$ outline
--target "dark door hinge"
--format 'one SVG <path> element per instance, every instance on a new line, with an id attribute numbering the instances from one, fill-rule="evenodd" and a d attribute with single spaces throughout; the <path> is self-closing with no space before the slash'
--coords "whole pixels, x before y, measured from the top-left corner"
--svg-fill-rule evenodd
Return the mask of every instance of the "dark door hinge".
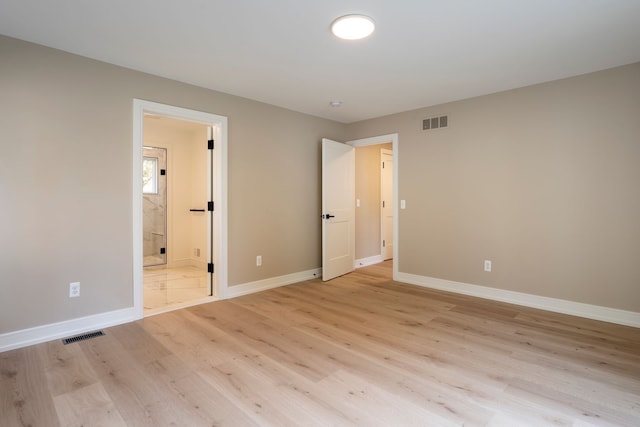
<path id="1" fill-rule="evenodd" d="M 207 205 L 208 211 L 214 211 L 214 203 L 213 201 L 209 201 Z"/>
<path id="2" fill-rule="evenodd" d="M 212 263 L 208 263 L 207 269 L 208 273 L 214 273 L 214 264 Z"/>
<path id="3" fill-rule="evenodd" d="M 214 148 L 214 141 L 215 140 L 212 139 L 208 140 L 208 148 L 209 150 L 213 150 Z"/>

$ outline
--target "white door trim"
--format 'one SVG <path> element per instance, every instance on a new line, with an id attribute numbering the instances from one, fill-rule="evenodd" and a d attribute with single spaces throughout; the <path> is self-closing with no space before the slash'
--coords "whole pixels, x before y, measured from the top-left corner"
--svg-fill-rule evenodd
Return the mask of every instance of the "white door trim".
<path id="1" fill-rule="evenodd" d="M 393 216 L 393 280 L 397 280 L 398 268 L 400 260 L 398 252 L 398 240 L 399 236 L 398 229 L 399 218 L 398 177 L 399 167 L 398 169 L 399 155 L 398 147 L 399 143 L 398 133 L 377 136 L 349 141 L 346 143 L 352 146 L 357 147 L 383 144 L 391 142 L 392 144 L 393 158 L 393 201 L 394 199 Z"/>
<path id="2" fill-rule="evenodd" d="M 227 207 L 227 117 L 138 99 L 133 99 L 133 176 L 132 180 L 133 246 L 133 307 L 138 319 L 144 317 L 143 300 L 143 271 L 142 226 L 143 222 L 142 209 L 142 158 L 144 114 L 152 114 L 212 126 L 215 130 L 214 138 L 215 142 L 215 162 L 213 166 L 214 180 L 215 210 L 213 226 L 217 233 L 218 238 L 214 239 L 215 269 L 216 276 L 214 294 L 215 299 L 224 298 L 228 287 L 227 278 L 227 250 L 228 246 Z"/>

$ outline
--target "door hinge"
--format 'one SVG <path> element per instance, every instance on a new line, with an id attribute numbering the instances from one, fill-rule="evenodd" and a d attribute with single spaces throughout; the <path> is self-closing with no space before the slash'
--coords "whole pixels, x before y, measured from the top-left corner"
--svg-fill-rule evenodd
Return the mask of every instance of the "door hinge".
<path id="1" fill-rule="evenodd" d="M 160 171 L 160 175 L 164 176 L 165 174 L 166 176 L 166 169 L 161 169 Z"/>
<path id="2" fill-rule="evenodd" d="M 214 264 L 212 263 L 208 263 L 207 270 L 208 273 L 214 273 Z"/>
<path id="3" fill-rule="evenodd" d="M 210 211 L 214 211 L 214 203 L 213 201 L 209 201 L 207 205 L 207 210 Z"/>
<path id="4" fill-rule="evenodd" d="M 382 162 L 382 167 L 384 170 L 385 166 L 385 162 Z"/>
<path id="5" fill-rule="evenodd" d="M 160 254 L 165 254 L 166 252 L 166 248 L 160 248 Z"/>
<path id="6" fill-rule="evenodd" d="M 212 139 L 208 140 L 208 148 L 209 150 L 213 150 L 214 148 L 214 141 L 215 140 Z"/>
<path id="7" fill-rule="evenodd" d="M 382 207 L 385 208 L 385 201 L 382 202 Z"/>
<path id="8" fill-rule="evenodd" d="M 382 244 L 383 242 L 382 246 L 385 247 L 386 247 L 386 242 L 384 239 L 383 241 Z"/>

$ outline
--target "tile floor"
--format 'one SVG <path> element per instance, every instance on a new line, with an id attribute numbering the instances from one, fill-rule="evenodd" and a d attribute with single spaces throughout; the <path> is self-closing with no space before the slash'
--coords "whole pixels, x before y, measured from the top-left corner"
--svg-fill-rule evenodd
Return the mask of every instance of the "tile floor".
<path id="1" fill-rule="evenodd" d="M 209 295 L 209 277 L 207 271 L 202 269 L 190 266 L 186 267 L 168 268 L 165 266 L 144 267 L 144 310 L 155 310 L 165 308 L 175 304 L 179 304 L 204 298 Z"/>

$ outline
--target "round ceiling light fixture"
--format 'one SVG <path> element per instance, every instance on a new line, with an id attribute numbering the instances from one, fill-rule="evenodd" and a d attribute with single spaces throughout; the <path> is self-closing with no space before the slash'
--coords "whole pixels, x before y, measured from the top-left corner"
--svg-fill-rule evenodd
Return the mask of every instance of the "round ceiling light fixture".
<path id="1" fill-rule="evenodd" d="M 348 40 L 357 40 L 365 38 L 372 34 L 375 28 L 375 23 L 370 17 L 363 15 L 347 15 L 336 19 L 331 26 L 331 30 L 334 35 L 340 38 Z"/>

